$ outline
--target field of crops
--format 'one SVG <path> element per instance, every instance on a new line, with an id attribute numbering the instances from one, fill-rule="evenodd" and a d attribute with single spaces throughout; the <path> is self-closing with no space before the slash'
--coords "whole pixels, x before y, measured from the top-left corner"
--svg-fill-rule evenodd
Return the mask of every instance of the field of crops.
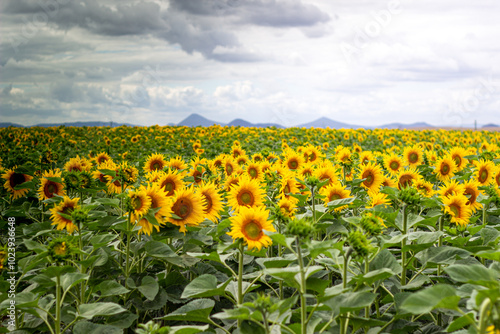
<path id="1" fill-rule="evenodd" d="M 185 127 L 108 127 L 0 128 L 0 170 L 2 177 L 0 212 L 0 332 L 33 333 L 282 333 L 500 333 L 500 132 L 425 130 L 343 130 L 295 128 Z"/>

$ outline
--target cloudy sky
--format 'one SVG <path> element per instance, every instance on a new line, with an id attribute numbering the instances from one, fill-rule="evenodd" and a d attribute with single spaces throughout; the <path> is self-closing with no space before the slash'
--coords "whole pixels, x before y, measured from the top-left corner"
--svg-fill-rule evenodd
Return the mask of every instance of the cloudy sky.
<path id="1" fill-rule="evenodd" d="M 39 123 L 99 120 L 147 125 L 177 123 L 194 112 L 221 123 L 241 118 L 251 122 L 274 122 L 289 126 L 301 124 L 324 116 L 341 122 L 372 126 L 393 122 L 409 123 L 422 121 L 435 125 L 462 125 L 500 123 L 500 2 L 496 0 L 398 0 L 380 1 L 358 0 L 120 0 L 2 0 L 0 7 L 0 121 L 31 125 Z"/>

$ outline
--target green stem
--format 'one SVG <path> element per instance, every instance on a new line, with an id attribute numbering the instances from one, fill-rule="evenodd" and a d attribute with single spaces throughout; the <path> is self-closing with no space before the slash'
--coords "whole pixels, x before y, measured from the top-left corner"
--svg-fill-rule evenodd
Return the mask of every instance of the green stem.
<path id="1" fill-rule="evenodd" d="M 307 324 L 307 313 L 306 296 L 305 298 L 306 290 L 306 280 L 305 276 L 304 265 L 302 257 L 300 244 L 299 237 L 296 237 L 295 241 L 296 243 L 297 253 L 300 271 L 300 289 L 299 294 L 300 292 L 301 310 L 301 334 L 306 334 Z"/>
<path id="2" fill-rule="evenodd" d="M 56 280 L 56 311 L 55 328 L 55 332 L 56 334 L 60 334 L 61 328 L 61 303 L 62 305 L 61 294 L 60 277 L 61 276 L 57 275 Z"/>
<path id="3" fill-rule="evenodd" d="M 439 222 L 438 229 L 440 232 L 443 232 L 444 228 L 444 215 L 439 218 Z M 438 247 L 442 247 L 443 235 L 442 237 L 442 233 L 439 237 L 438 242 Z M 441 271 L 442 269 L 440 264 L 438 264 L 437 271 L 437 275 L 438 277 L 441 275 Z"/>
<path id="4" fill-rule="evenodd" d="M 284 288 L 283 287 L 283 281 L 281 280 L 279 280 L 279 296 L 280 300 L 283 300 L 284 297 L 283 292 Z M 278 256 L 282 259 L 283 251 L 282 247 L 279 243 L 278 246 Z M 278 233 L 281 234 L 281 229 L 282 223 L 280 220 L 278 223 Z"/>
<path id="5" fill-rule="evenodd" d="M 125 287 L 127 284 L 126 282 L 129 276 L 130 264 L 130 245 L 131 231 L 130 233 L 131 227 L 131 213 L 129 213 L 127 221 L 127 232 L 126 251 L 126 255 L 125 253 L 126 258 L 125 277 Z"/>
<path id="6" fill-rule="evenodd" d="M 482 303 L 480 307 L 479 320 L 479 333 L 477 334 L 485 334 L 487 333 L 488 321 L 488 315 L 490 312 L 491 302 L 489 298 L 486 298 Z"/>
<path id="7" fill-rule="evenodd" d="M 364 262 L 365 262 L 364 274 L 365 273 L 366 275 L 369 271 L 369 255 L 367 255 Z M 365 307 L 365 317 L 367 320 L 370 316 L 370 306 L 366 306 L 368 307 Z M 365 329 L 365 333 L 367 330 L 368 329 Z"/>
<path id="8" fill-rule="evenodd" d="M 244 258 L 244 246 L 242 240 L 243 239 L 239 239 L 239 243 L 238 247 L 239 251 L 238 258 L 238 273 L 237 292 L 238 296 L 237 297 L 237 304 L 240 305 L 243 303 L 243 291 L 242 287 L 243 279 L 243 272 L 244 264 L 243 266 Z M 241 326 L 242 322 L 241 318 L 237 320 L 238 328 L 242 327 Z"/>
<path id="9" fill-rule="evenodd" d="M 407 206 L 408 205 L 404 204 L 403 209 L 403 233 L 404 237 L 402 241 L 401 242 L 401 263 L 402 269 L 401 278 L 400 282 L 402 286 L 406 285 L 406 277 L 407 271 L 406 264 L 407 266 L 406 260 L 407 262 L 406 256 L 407 256 L 406 252 L 402 249 L 406 246 L 407 236 Z"/>

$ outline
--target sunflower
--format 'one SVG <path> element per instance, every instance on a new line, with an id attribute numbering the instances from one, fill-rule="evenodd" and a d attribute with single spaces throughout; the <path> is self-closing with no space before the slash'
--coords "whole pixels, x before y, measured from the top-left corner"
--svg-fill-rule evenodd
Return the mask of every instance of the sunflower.
<path id="1" fill-rule="evenodd" d="M 272 241 L 270 237 L 264 234 L 264 231 L 276 232 L 270 220 L 268 220 L 269 213 L 264 207 L 252 208 L 242 207 L 236 216 L 230 217 L 231 225 L 231 231 L 226 233 L 234 239 L 243 239 L 244 243 L 248 245 L 249 250 L 256 248 L 259 250 L 263 247 L 267 247 L 271 245 Z"/>
<path id="2" fill-rule="evenodd" d="M 486 328 L 487 332 L 486 334 L 500 334 L 500 327 L 495 327 L 495 325 L 491 325 Z"/>
<path id="3" fill-rule="evenodd" d="M 188 166 L 187 165 L 181 157 L 176 156 L 176 157 L 169 159 L 168 163 L 167 161 L 167 165 L 170 169 L 174 169 L 179 171 L 187 169 Z"/>
<path id="4" fill-rule="evenodd" d="M 373 153 L 370 151 L 362 151 L 359 155 L 359 160 L 360 164 L 366 164 L 375 160 L 374 157 Z"/>
<path id="5" fill-rule="evenodd" d="M 285 156 L 283 158 L 282 163 L 284 167 L 290 170 L 296 170 L 300 168 L 304 163 L 305 161 L 303 157 L 303 156 L 291 149 L 290 149 L 285 152 Z"/>
<path id="6" fill-rule="evenodd" d="M 415 145 L 414 146 L 405 148 L 404 152 L 403 153 L 404 160 L 406 164 L 407 165 L 411 167 L 415 167 L 423 163 L 423 154 L 422 150 L 419 146 Z"/>
<path id="7" fill-rule="evenodd" d="M 464 182 L 463 186 L 464 190 L 463 194 L 468 198 L 466 205 L 470 206 L 473 212 L 482 208 L 482 204 L 478 202 L 477 203 L 477 198 L 481 192 L 478 188 L 481 184 L 478 182 L 474 180 L 469 180 Z"/>
<path id="8" fill-rule="evenodd" d="M 385 168 L 389 173 L 393 175 L 397 175 L 400 172 L 404 162 L 402 161 L 404 160 L 396 154 L 392 153 L 384 157 L 384 164 Z"/>
<path id="9" fill-rule="evenodd" d="M 101 152 L 94 159 L 97 165 L 100 165 L 106 162 L 111 161 L 112 161 L 111 157 L 106 153 L 105 152 Z"/>
<path id="10" fill-rule="evenodd" d="M 260 163 L 252 162 L 246 166 L 245 172 L 250 176 L 250 178 L 260 181 L 258 182 L 262 182 L 264 179 L 264 175 L 265 175 L 261 168 L 261 164 Z"/>
<path id="11" fill-rule="evenodd" d="M 192 162 L 192 168 L 189 173 L 188 175 L 189 175 L 193 177 L 195 183 L 198 184 L 202 182 L 203 180 L 203 175 L 206 171 L 205 166 L 207 162 L 206 159 L 199 159 L 199 157 L 195 157 L 195 158 Z"/>
<path id="12" fill-rule="evenodd" d="M 296 207 L 296 201 L 291 200 L 286 198 L 281 198 L 277 205 L 279 207 L 281 215 L 282 215 L 287 218 L 293 219 L 295 215 Z"/>
<path id="13" fill-rule="evenodd" d="M 315 162 L 319 159 L 323 157 L 323 155 L 319 149 L 311 145 L 309 147 L 308 145 L 304 151 L 304 155 L 307 156 L 306 162 L 313 163 Z"/>
<path id="14" fill-rule="evenodd" d="M 487 161 L 482 159 L 480 161 L 476 162 L 475 161 L 476 169 L 474 175 L 476 179 L 481 185 L 485 186 L 490 184 L 493 182 L 493 178 L 495 167 L 494 163 L 491 161 Z"/>
<path id="15" fill-rule="evenodd" d="M 158 182 L 161 176 L 165 175 L 165 172 L 161 170 L 153 170 L 153 171 L 146 173 L 145 178 L 150 182 Z"/>
<path id="16" fill-rule="evenodd" d="M 224 161 L 223 165 L 226 176 L 231 176 L 238 168 L 238 166 L 234 160 L 231 156 L 227 156 L 225 160 Z"/>
<path id="17" fill-rule="evenodd" d="M 256 162 L 260 162 L 264 160 L 264 159 L 261 153 L 256 153 L 252 155 L 252 161 Z"/>
<path id="18" fill-rule="evenodd" d="M 382 183 L 383 188 L 384 187 L 397 188 L 397 183 L 393 178 L 386 175 L 384 175 L 384 179 Z"/>
<path id="19" fill-rule="evenodd" d="M 348 148 L 344 147 L 341 147 L 336 153 L 336 160 L 340 163 L 345 164 L 349 164 L 352 162 L 351 159 L 351 152 Z"/>
<path id="20" fill-rule="evenodd" d="M 163 170 L 166 165 L 167 167 L 167 162 L 164 155 L 155 153 L 156 154 L 152 154 L 148 157 L 146 162 L 143 168 L 145 172 L 150 172 L 158 170 Z"/>
<path id="21" fill-rule="evenodd" d="M 456 170 L 456 165 L 454 161 L 451 157 L 452 156 L 445 156 L 441 158 L 436 162 L 435 167 L 434 173 L 435 173 L 438 180 L 444 181 L 448 181 L 454 174 Z"/>
<path id="22" fill-rule="evenodd" d="M 184 186 L 184 182 L 182 179 L 182 175 L 176 170 L 169 170 L 168 172 L 164 173 L 163 172 L 159 178 L 158 178 L 157 182 L 160 186 L 162 188 L 165 190 L 167 196 L 173 196 L 175 191 L 183 188 Z"/>
<path id="23" fill-rule="evenodd" d="M 141 186 L 139 190 L 145 192 L 150 201 L 150 209 L 157 210 L 154 215 L 158 225 L 154 225 L 144 218 L 138 219 L 140 220 L 136 223 L 141 226 L 139 233 L 143 233 L 149 235 L 151 235 L 154 227 L 158 233 L 161 225 L 164 225 L 165 217 L 170 217 L 171 211 L 171 205 L 170 201 L 165 192 L 158 184 L 153 183 L 148 185 L 147 187 Z"/>
<path id="24" fill-rule="evenodd" d="M 78 157 L 77 155 L 77 157 L 69 159 L 69 161 L 64 165 L 64 169 L 69 172 L 73 171 L 77 171 L 90 170 L 91 166 L 91 164 L 87 159 Z"/>
<path id="25" fill-rule="evenodd" d="M 53 222 L 52 225 L 57 225 L 56 229 L 61 230 L 66 229 L 69 234 L 72 234 L 74 230 L 77 230 L 77 225 L 73 224 L 72 220 L 62 216 L 61 214 L 67 215 L 71 215 L 74 210 L 80 206 L 77 205 L 79 198 L 70 199 L 69 197 L 65 196 L 62 202 L 50 209 L 51 214 L 52 212 L 51 218 Z"/>
<path id="26" fill-rule="evenodd" d="M 495 172 L 494 175 L 494 179 L 497 186 L 498 187 L 500 187 L 500 166 L 496 166 Z"/>
<path id="27" fill-rule="evenodd" d="M 106 175 L 101 172 L 101 170 L 106 170 L 115 171 L 117 170 L 117 166 L 113 161 L 109 160 L 97 166 L 97 170 L 94 171 L 92 175 L 94 179 L 98 179 L 101 183 L 106 183 L 109 181 L 106 179 Z"/>
<path id="28" fill-rule="evenodd" d="M 6 171 L 1 177 L 5 179 L 4 188 L 9 192 L 10 192 L 14 199 L 20 198 L 30 191 L 27 189 L 22 189 L 16 190 L 15 187 L 24 183 L 31 181 L 33 177 L 29 175 L 21 173 L 18 173 L 14 171 L 17 167 L 16 165 L 14 168 Z"/>
<path id="29" fill-rule="evenodd" d="M 457 172 L 461 170 L 466 166 L 467 162 L 464 158 L 467 154 L 467 152 L 461 147 L 453 147 L 449 152 L 449 153 L 455 164 L 457 168 Z"/>
<path id="30" fill-rule="evenodd" d="M 205 200 L 204 214 L 207 219 L 213 222 L 218 222 L 216 221 L 221 218 L 219 213 L 223 208 L 222 196 L 218 191 L 217 186 L 211 182 L 203 183 L 198 187 L 197 192 L 200 193 Z"/>
<path id="31" fill-rule="evenodd" d="M 384 176 L 381 169 L 377 164 L 369 163 L 361 166 L 359 177 L 361 179 L 366 179 L 360 184 L 365 188 L 372 191 L 377 191 L 380 187 L 384 180 Z"/>
<path id="32" fill-rule="evenodd" d="M 130 205 L 129 209 L 131 216 L 131 220 L 135 222 L 139 220 L 143 216 L 147 214 L 151 206 L 151 199 L 143 189 L 136 189 L 128 193 L 128 198 Z"/>
<path id="33" fill-rule="evenodd" d="M 281 198 L 285 198 L 289 199 L 291 198 L 289 194 L 298 194 L 300 191 L 299 187 L 299 183 L 296 181 L 295 176 L 293 173 L 289 172 L 284 174 L 281 180 L 279 193 Z"/>
<path id="34" fill-rule="evenodd" d="M 324 205 L 327 206 L 329 202 L 339 199 L 349 198 L 351 195 L 350 191 L 346 189 L 346 186 L 343 186 L 339 183 L 334 183 L 323 187 L 319 190 L 319 194 L 323 196 Z M 341 211 L 349 206 L 345 205 L 335 209 L 335 211 Z"/>
<path id="35" fill-rule="evenodd" d="M 329 185 L 334 183 L 339 182 L 338 174 L 333 166 L 324 166 L 326 167 L 321 167 L 316 169 L 313 174 L 313 176 L 316 176 L 322 182 L 327 180 L 329 181 Z"/>
<path id="36" fill-rule="evenodd" d="M 418 174 L 416 170 L 412 168 L 404 170 L 403 170 L 399 172 L 397 176 L 398 182 L 398 187 L 401 191 L 402 188 L 410 187 L 415 183 L 419 181 L 422 178 L 420 174 Z"/>
<path id="37" fill-rule="evenodd" d="M 368 191 L 369 198 L 369 202 L 367 204 L 366 208 L 372 208 L 378 205 L 390 205 L 390 200 L 389 200 L 387 195 L 383 193 L 380 192 Z"/>
<path id="38" fill-rule="evenodd" d="M 463 194 L 464 192 L 464 187 L 455 180 L 451 180 L 447 182 L 446 181 L 444 185 L 440 187 L 438 192 L 440 196 L 445 197 L 452 195 L 459 194 Z"/>
<path id="39" fill-rule="evenodd" d="M 223 187 L 226 192 L 230 190 L 233 186 L 235 186 L 239 184 L 240 177 L 236 175 L 233 175 L 226 177 Z"/>
<path id="40" fill-rule="evenodd" d="M 468 200 L 467 197 L 462 194 L 453 194 L 442 199 L 444 206 L 445 213 L 451 214 L 451 222 L 455 223 L 461 226 L 465 226 L 468 224 L 470 217 L 472 213 L 472 209 L 466 204 Z"/>
<path id="41" fill-rule="evenodd" d="M 61 177 L 62 172 L 58 169 L 54 170 L 56 171 L 50 170 L 44 172 L 40 187 L 38 191 L 40 199 L 44 200 L 51 198 L 55 195 L 64 196 L 65 194 L 63 183 L 63 179 Z M 62 182 L 58 182 L 54 180 L 50 180 L 47 178 L 59 178 Z"/>
<path id="42" fill-rule="evenodd" d="M 435 192 L 433 188 L 433 184 L 429 182 L 422 179 L 421 179 L 416 182 L 415 181 L 415 186 L 419 193 L 423 196 L 429 198 L 433 196 Z"/>
<path id="43" fill-rule="evenodd" d="M 229 189 L 229 196 L 228 203 L 236 212 L 242 207 L 252 207 L 254 208 L 263 205 L 264 193 L 263 189 L 261 188 L 260 183 L 255 180 L 249 178 L 245 176 L 239 178 L 238 184 L 234 186 Z"/>
<path id="44" fill-rule="evenodd" d="M 204 214 L 205 200 L 200 193 L 195 192 L 192 186 L 191 187 L 182 189 L 175 191 L 173 198 L 171 212 L 178 217 L 167 217 L 167 221 L 175 225 L 180 227 L 179 231 L 184 233 L 187 231 L 186 226 L 198 226 L 204 219 Z"/>

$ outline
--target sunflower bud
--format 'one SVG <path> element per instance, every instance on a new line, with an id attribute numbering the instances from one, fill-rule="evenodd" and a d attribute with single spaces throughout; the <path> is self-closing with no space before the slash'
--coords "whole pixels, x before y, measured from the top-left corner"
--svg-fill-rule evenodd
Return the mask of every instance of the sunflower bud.
<path id="1" fill-rule="evenodd" d="M 63 261 L 68 259 L 71 258 L 73 251 L 73 246 L 65 239 L 55 239 L 50 242 L 48 246 L 48 252 L 51 258 L 56 261 Z"/>
<path id="2" fill-rule="evenodd" d="M 321 182 L 319 178 L 316 176 L 310 176 L 306 179 L 306 183 L 311 189 L 313 188 L 317 188 Z"/>
<path id="3" fill-rule="evenodd" d="M 89 217 L 88 216 L 88 210 L 81 207 L 76 207 L 71 213 L 72 222 L 78 226 L 80 226 L 88 222 Z"/>
<path id="4" fill-rule="evenodd" d="M 272 301 L 270 296 L 263 293 L 258 293 L 253 302 L 253 307 L 257 310 L 261 312 L 263 314 L 268 314 L 272 313 L 277 309 L 278 305 L 274 302 Z"/>
<path id="5" fill-rule="evenodd" d="M 303 219 L 297 219 L 291 220 L 288 224 L 286 228 L 286 233 L 295 236 L 302 238 L 305 238 L 309 236 L 313 233 L 314 233 L 315 229 L 313 222 L 311 220 L 302 218 Z"/>
<path id="6" fill-rule="evenodd" d="M 366 233 L 370 236 L 374 236 L 378 235 L 382 233 L 382 228 L 384 225 L 383 221 L 380 217 L 376 216 L 371 213 L 366 213 L 362 218 L 360 222 L 361 226 Z"/>
<path id="7" fill-rule="evenodd" d="M 82 185 L 82 181 L 80 176 L 80 172 L 74 171 L 70 171 L 72 172 L 67 172 L 64 176 L 64 180 L 66 189 L 71 190 L 76 190 L 80 189 Z"/>
<path id="8" fill-rule="evenodd" d="M 399 194 L 399 198 L 400 200 L 408 205 L 413 207 L 418 205 L 420 201 L 420 195 L 417 189 L 412 187 L 406 187 L 401 190 Z"/>
<path id="9" fill-rule="evenodd" d="M 370 243 L 366 237 L 361 231 L 357 230 L 352 232 L 351 232 L 348 237 L 348 242 L 349 244 L 353 249 L 356 253 L 358 255 L 361 257 L 365 257 L 369 254 L 371 250 L 371 246 Z"/>

